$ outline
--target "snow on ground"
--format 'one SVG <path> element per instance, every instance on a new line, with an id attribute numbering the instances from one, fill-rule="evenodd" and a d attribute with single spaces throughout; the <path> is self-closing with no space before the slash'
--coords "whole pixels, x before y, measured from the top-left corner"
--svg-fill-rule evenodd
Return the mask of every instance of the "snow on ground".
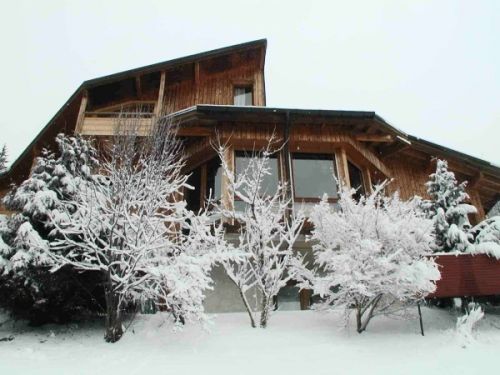
<path id="1" fill-rule="evenodd" d="M 498 368 L 497 359 L 500 348 L 500 315 L 487 314 L 480 324 L 476 340 L 465 348 L 455 332 L 456 315 L 448 311 L 424 308 L 423 312 L 426 336 L 420 336 L 418 319 L 404 321 L 386 318 L 375 318 L 362 335 L 357 334 L 351 324 L 350 329 L 342 329 L 342 316 L 334 314 L 326 315 L 309 311 L 277 312 L 272 316 L 269 327 L 265 330 L 249 328 L 247 314 L 241 313 L 216 315 L 208 332 L 197 326 L 189 327 L 180 332 L 173 332 L 172 327 L 160 314 L 139 316 L 121 341 L 115 344 L 104 343 L 102 326 L 95 324 L 44 327 L 36 329 L 25 327 L 0 327 L 0 338 L 14 333 L 15 339 L 9 342 L 0 342 L 0 374 L 176 374 L 255 374 L 427 374 L 472 374 Z"/>

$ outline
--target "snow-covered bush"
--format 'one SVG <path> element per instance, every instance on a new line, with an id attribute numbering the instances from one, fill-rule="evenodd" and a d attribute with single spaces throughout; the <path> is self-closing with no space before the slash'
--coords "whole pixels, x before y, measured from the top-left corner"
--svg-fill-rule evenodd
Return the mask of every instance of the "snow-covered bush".
<path id="1" fill-rule="evenodd" d="M 97 165 L 96 152 L 91 142 L 80 137 L 70 137 L 60 134 L 55 139 L 58 149 L 56 154 L 44 149 L 41 155 L 35 160 L 31 175 L 17 187 L 13 187 L 3 200 L 6 207 L 15 213 L 11 216 L 2 218 L 0 225 L 0 304 L 18 318 L 26 318 L 36 324 L 52 321 L 65 321 L 82 312 L 99 310 L 99 293 L 97 293 L 99 278 L 65 269 L 52 275 L 49 271 L 52 262 L 47 255 L 48 241 L 55 239 L 54 226 L 49 219 L 49 215 L 56 216 L 67 211 L 74 212 L 74 207 L 69 203 L 80 183 L 91 178 L 89 171 Z"/>
<path id="2" fill-rule="evenodd" d="M 274 300 L 281 288 L 285 287 L 288 281 L 293 280 L 298 272 L 303 266 L 302 258 L 292 250 L 304 222 L 303 215 L 290 212 L 290 200 L 284 195 L 288 186 L 278 182 L 275 191 L 270 191 L 270 187 L 265 184 L 272 172 L 269 160 L 271 153 L 272 138 L 265 149 L 248 154 L 247 166 L 236 175 L 224 159 L 225 147 L 219 146 L 217 150 L 222 162 L 223 171 L 229 182 L 229 193 L 242 203 L 244 209 L 236 210 L 229 210 L 217 202 L 213 203 L 216 211 L 226 218 L 234 220 L 239 232 L 235 253 L 241 256 L 236 260 L 226 260 L 223 264 L 229 278 L 237 287 L 250 318 L 251 326 L 256 328 L 257 312 L 253 310 L 248 297 L 251 290 L 255 292 L 257 308 L 260 312 L 259 326 L 263 328 L 267 326 L 269 318 L 274 306 Z"/>
<path id="3" fill-rule="evenodd" d="M 474 341 L 475 337 L 474 332 L 479 321 L 484 317 L 484 313 L 480 305 L 474 303 L 470 303 L 468 307 L 468 311 L 461 317 L 457 318 L 456 329 L 456 333 L 463 346 L 465 347 L 469 344 Z"/>
<path id="4" fill-rule="evenodd" d="M 50 255 L 55 264 L 54 271 L 61 267 L 69 267 L 78 271 L 92 271 L 100 273 L 104 279 L 106 306 L 106 326 L 105 341 L 112 342 L 119 340 L 123 333 L 122 322 L 123 310 L 128 303 L 152 300 L 162 309 L 170 311 L 181 322 L 204 319 L 203 304 L 204 292 L 212 283 L 208 273 L 217 257 L 217 252 L 221 247 L 223 233 L 221 225 L 216 225 L 206 211 L 196 215 L 186 209 L 186 204 L 182 197 L 182 190 L 190 188 L 183 170 L 182 143 L 176 136 L 176 128 L 163 119 L 151 121 L 149 134 L 145 137 L 139 137 L 142 119 L 134 115 L 129 117 L 120 117 L 109 148 L 100 166 L 101 176 L 82 183 L 74 197 L 69 203 L 74 209 L 67 209 L 64 214 L 51 215 L 51 221 L 62 238 L 52 243 Z"/>
<path id="5" fill-rule="evenodd" d="M 317 273 L 312 282 L 314 290 L 324 300 L 315 307 L 321 309 L 345 308 L 347 317 L 353 308 L 356 314 L 357 332 L 362 333 L 373 316 L 387 313 L 408 303 L 420 300 L 435 290 L 435 282 L 441 277 L 438 268 L 433 258 L 426 256 L 430 253 L 433 240 L 432 231 L 432 223 L 419 208 L 419 202 L 415 199 L 403 201 L 396 195 L 387 198 L 381 195 L 382 185 L 371 194 L 356 201 L 352 196 L 353 190 L 343 189 L 340 193 L 338 208 L 330 206 L 325 199 L 313 209 L 310 219 L 314 226 L 309 241 L 313 244 L 314 260 L 317 267 Z"/>
<path id="6" fill-rule="evenodd" d="M 473 239 L 473 237 L 470 231 L 471 227 L 469 222 L 468 215 L 477 213 L 477 209 L 472 205 L 465 203 L 471 197 L 464 191 L 468 182 L 457 183 L 454 173 L 448 170 L 448 163 L 444 160 L 437 160 L 436 172 L 430 175 L 430 178 L 426 185 L 430 200 L 423 202 L 423 206 L 429 216 L 434 222 L 435 244 L 434 248 L 436 252 L 467 251 Z"/>

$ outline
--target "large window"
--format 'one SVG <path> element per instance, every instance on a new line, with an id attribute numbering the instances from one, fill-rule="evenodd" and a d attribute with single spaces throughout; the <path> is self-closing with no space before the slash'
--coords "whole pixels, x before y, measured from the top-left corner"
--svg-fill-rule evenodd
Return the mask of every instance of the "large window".
<path id="1" fill-rule="evenodd" d="M 262 181 L 259 193 L 261 196 L 268 195 L 272 195 L 277 191 L 279 179 L 278 168 L 278 160 L 275 154 L 269 157 L 269 162 L 268 166 L 270 169 L 270 174 L 262 175 Z M 236 151 L 235 168 L 236 176 L 241 175 L 249 166 L 252 157 L 259 156 L 252 152 Z M 238 210 L 243 210 L 244 206 L 243 202 L 235 196 L 235 208 Z M 258 173 L 258 170 L 250 170 L 249 173 Z"/>
<path id="2" fill-rule="evenodd" d="M 321 198 L 326 193 L 330 199 L 334 199 L 338 197 L 337 186 L 335 178 L 336 174 L 335 167 L 335 159 L 333 155 L 327 154 L 316 154 L 292 153 L 293 172 L 293 176 L 295 199 L 301 200 L 302 199 L 316 200 Z"/>
<path id="3" fill-rule="evenodd" d="M 262 175 L 262 182 L 261 189 L 259 193 L 262 195 L 270 195 L 274 194 L 277 188 L 279 179 L 278 170 L 278 161 L 276 155 L 271 155 L 269 158 L 269 162 L 268 166 L 270 169 L 270 174 Z M 242 151 L 237 151 L 236 154 L 235 164 L 236 170 L 236 176 L 241 175 L 249 166 L 250 161 L 252 157 L 259 156 L 255 154 Z"/>
<path id="4" fill-rule="evenodd" d="M 253 95 L 252 90 L 253 92 L 252 86 L 246 85 L 244 86 L 235 86 L 234 89 L 234 105 L 239 106 L 252 106 L 253 104 Z"/>
<path id="5" fill-rule="evenodd" d="M 361 196 L 365 195 L 365 190 L 363 176 L 362 172 L 356 165 L 349 161 L 348 162 L 348 167 L 349 177 L 350 183 L 352 188 L 356 189 L 356 192 L 353 197 L 358 201 Z"/>

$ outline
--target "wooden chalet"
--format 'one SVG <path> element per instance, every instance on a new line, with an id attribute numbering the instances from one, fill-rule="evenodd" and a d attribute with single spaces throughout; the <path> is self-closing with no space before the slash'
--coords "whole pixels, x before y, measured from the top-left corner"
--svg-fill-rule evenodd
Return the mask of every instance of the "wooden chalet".
<path id="1" fill-rule="evenodd" d="M 276 180 L 291 181 L 293 199 L 298 202 L 315 203 L 325 191 L 335 201 L 337 190 L 331 173 L 348 185 L 358 188 L 361 193 L 370 191 L 373 183 L 390 178 L 395 180 L 388 186 L 392 191 L 399 190 L 404 199 L 417 194 L 425 197 L 424 184 L 435 168 L 434 157 L 446 159 L 459 180 L 469 180 L 468 191 L 472 202 L 478 209 L 478 214 L 470 220 L 477 223 L 500 198 L 500 168 L 488 162 L 412 136 L 394 127 L 374 112 L 275 108 L 267 107 L 264 71 L 267 41 L 262 39 L 126 71 L 87 81 L 80 86 L 36 137 L 6 173 L 0 176 L 0 194 L 4 194 L 12 183 L 19 183 L 29 175 L 34 159 L 44 147 L 53 148 L 53 140 L 58 132 L 82 134 L 100 139 L 111 135 L 119 113 L 139 111 L 144 120 L 166 113 L 180 126 L 180 135 L 185 141 L 189 170 L 192 174 L 190 183 L 197 188 L 187 196 L 188 203 L 193 209 L 202 205 L 210 189 L 228 206 L 239 205 L 227 194 L 226 181 L 220 170 L 220 164 L 211 145 L 215 137 L 220 137 L 230 145 L 225 157 L 237 172 L 247 152 L 263 146 L 273 133 L 285 142 L 281 150 L 272 161 Z M 214 297 L 211 310 L 225 311 L 225 307 Z"/>

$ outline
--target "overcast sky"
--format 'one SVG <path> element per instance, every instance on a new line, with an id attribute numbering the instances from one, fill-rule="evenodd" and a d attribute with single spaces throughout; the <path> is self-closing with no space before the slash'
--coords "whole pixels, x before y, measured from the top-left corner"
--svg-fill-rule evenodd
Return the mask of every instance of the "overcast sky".
<path id="1" fill-rule="evenodd" d="M 6 142 L 11 162 L 16 158 L 84 80 L 170 59 L 256 39 L 267 38 L 266 79 L 267 105 L 279 107 L 357 110 L 374 110 L 388 122 L 406 132 L 478 157 L 500 164 L 500 1 L 296 1 L 117 1 L 16 1 L 3 3 L 0 24 L 2 86 L 0 92 L 0 145 Z"/>

